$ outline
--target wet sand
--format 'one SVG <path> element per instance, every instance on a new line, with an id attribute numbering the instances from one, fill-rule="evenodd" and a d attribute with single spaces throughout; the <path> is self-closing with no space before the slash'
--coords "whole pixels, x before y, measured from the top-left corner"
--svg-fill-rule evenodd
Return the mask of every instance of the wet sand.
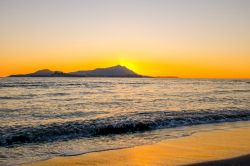
<path id="1" fill-rule="evenodd" d="M 190 136 L 173 139 L 165 140 L 155 144 L 147 145 L 124 149 L 90 153 L 77 156 L 65 157 L 57 157 L 47 160 L 26 164 L 26 166 L 48 166 L 85 165 L 93 165 L 97 166 L 102 165 L 108 165 L 115 166 L 119 165 L 134 166 L 141 166 L 154 165 L 158 166 L 169 165 L 207 165 L 225 165 L 233 163 L 241 165 L 250 165 L 250 160 L 249 156 L 237 157 L 250 154 L 250 127 L 242 127 L 240 128 L 233 128 L 225 130 L 216 130 L 214 131 L 197 133 Z"/>
<path id="2" fill-rule="evenodd" d="M 250 164 L 250 155 L 246 155 L 244 156 L 236 157 L 231 159 L 227 159 L 221 160 L 211 161 L 200 163 L 192 164 L 187 166 L 249 166 Z"/>

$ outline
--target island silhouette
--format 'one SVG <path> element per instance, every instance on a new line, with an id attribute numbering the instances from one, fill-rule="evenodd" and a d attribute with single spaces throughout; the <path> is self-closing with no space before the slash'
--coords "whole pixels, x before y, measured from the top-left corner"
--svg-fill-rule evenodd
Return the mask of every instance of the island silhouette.
<path id="1" fill-rule="evenodd" d="M 115 66 L 104 68 L 97 68 L 93 70 L 83 70 L 72 72 L 67 73 L 60 71 L 54 71 L 47 69 L 39 70 L 33 73 L 25 74 L 10 75 L 9 77 L 149 77 L 138 74 L 124 66 L 118 65 L 116 66 Z"/>
<path id="2" fill-rule="evenodd" d="M 131 77 L 148 78 L 152 78 L 151 76 L 147 76 L 138 74 L 125 66 L 118 65 L 114 66 L 105 68 L 97 68 L 93 70 L 81 70 L 73 72 L 66 73 L 61 71 L 54 71 L 47 69 L 45 69 L 39 70 L 33 73 L 25 74 L 18 74 L 8 76 L 10 77 Z M 173 76 L 165 76 L 163 77 L 156 77 L 158 78 L 177 78 L 179 77 Z"/>

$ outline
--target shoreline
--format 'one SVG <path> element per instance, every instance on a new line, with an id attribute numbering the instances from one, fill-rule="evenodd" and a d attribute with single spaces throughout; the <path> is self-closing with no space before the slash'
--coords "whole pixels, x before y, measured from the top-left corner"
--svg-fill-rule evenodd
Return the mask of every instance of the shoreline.
<path id="1" fill-rule="evenodd" d="M 219 130 L 204 132 L 199 132 L 189 136 L 172 139 L 168 139 L 154 144 L 137 146 L 129 148 L 94 152 L 73 156 L 62 156 L 53 158 L 46 160 L 23 164 L 23 166 L 38 166 L 61 165 L 132 165 L 178 165 L 210 165 L 211 163 L 214 165 L 224 163 L 232 163 L 232 160 L 239 162 L 250 161 L 250 158 L 248 154 L 250 154 L 250 126 L 245 126 L 247 127 L 231 128 L 223 130 Z M 238 156 L 244 156 L 243 158 Z"/>

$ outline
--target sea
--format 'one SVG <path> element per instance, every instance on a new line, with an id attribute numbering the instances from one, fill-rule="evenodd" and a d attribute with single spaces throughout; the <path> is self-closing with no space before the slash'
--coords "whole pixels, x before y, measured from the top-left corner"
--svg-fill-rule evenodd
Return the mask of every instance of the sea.
<path id="1" fill-rule="evenodd" d="M 93 152 L 132 147 L 140 145 L 156 143 L 162 140 L 171 139 L 188 136 L 198 132 L 204 132 L 214 130 L 222 130 L 228 127 L 239 127 L 245 123 L 238 123 L 250 120 L 250 79 L 181 79 L 147 78 L 46 78 L 24 78 L 0 78 L 0 165 L 15 165 L 47 159 L 58 156 L 70 156 Z"/>

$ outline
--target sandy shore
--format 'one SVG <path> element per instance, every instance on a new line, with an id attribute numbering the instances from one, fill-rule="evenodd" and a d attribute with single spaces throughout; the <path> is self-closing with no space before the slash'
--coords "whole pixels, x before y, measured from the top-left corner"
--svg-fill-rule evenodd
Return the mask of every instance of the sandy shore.
<path id="1" fill-rule="evenodd" d="M 244 155 L 246 156 L 242 156 L 229 159 L 224 159 L 220 160 L 210 161 L 199 163 L 192 164 L 190 165 L 186 165 L 189 166 L 249 166 L 250 160 L 250 155 Z"/>
<path id="2" fill-rule="evenodd" d="M 26 166 L 43 166 L 84 165 L 115 165 L 113 166 L 122 165 L 130 166 L 165 165 L 187 165 L 197 163 L 201 163 L 211 165 L 211 163 L 205 163 L 208 161 L 216 160 L 223 160 L 222 162 L 230 163 L 233 161 L 224 160 L 225 159 L 250 154 L 250 127 L 243 127 L 239 128 L 235 128 L 224 130 L 219 130 L 208 132 L 203 132 L 195 134 L 194 135 L 180 138 L 162 141 L 158 143 L 150 145 L 145 145 L 132 148 L 91 153 L 77 156 L 67 157 L 57 157 L 44 161 L 35 162 L 35 163 L 26 164 Z M 239 158 L 231 159 L 238 163 L 241 161 L 245 163 L 249 161 L 249 155 L 242 158 L 245 160 Z M 213 163 L 215 165 L 219 163 L 217 161 Z"/>

